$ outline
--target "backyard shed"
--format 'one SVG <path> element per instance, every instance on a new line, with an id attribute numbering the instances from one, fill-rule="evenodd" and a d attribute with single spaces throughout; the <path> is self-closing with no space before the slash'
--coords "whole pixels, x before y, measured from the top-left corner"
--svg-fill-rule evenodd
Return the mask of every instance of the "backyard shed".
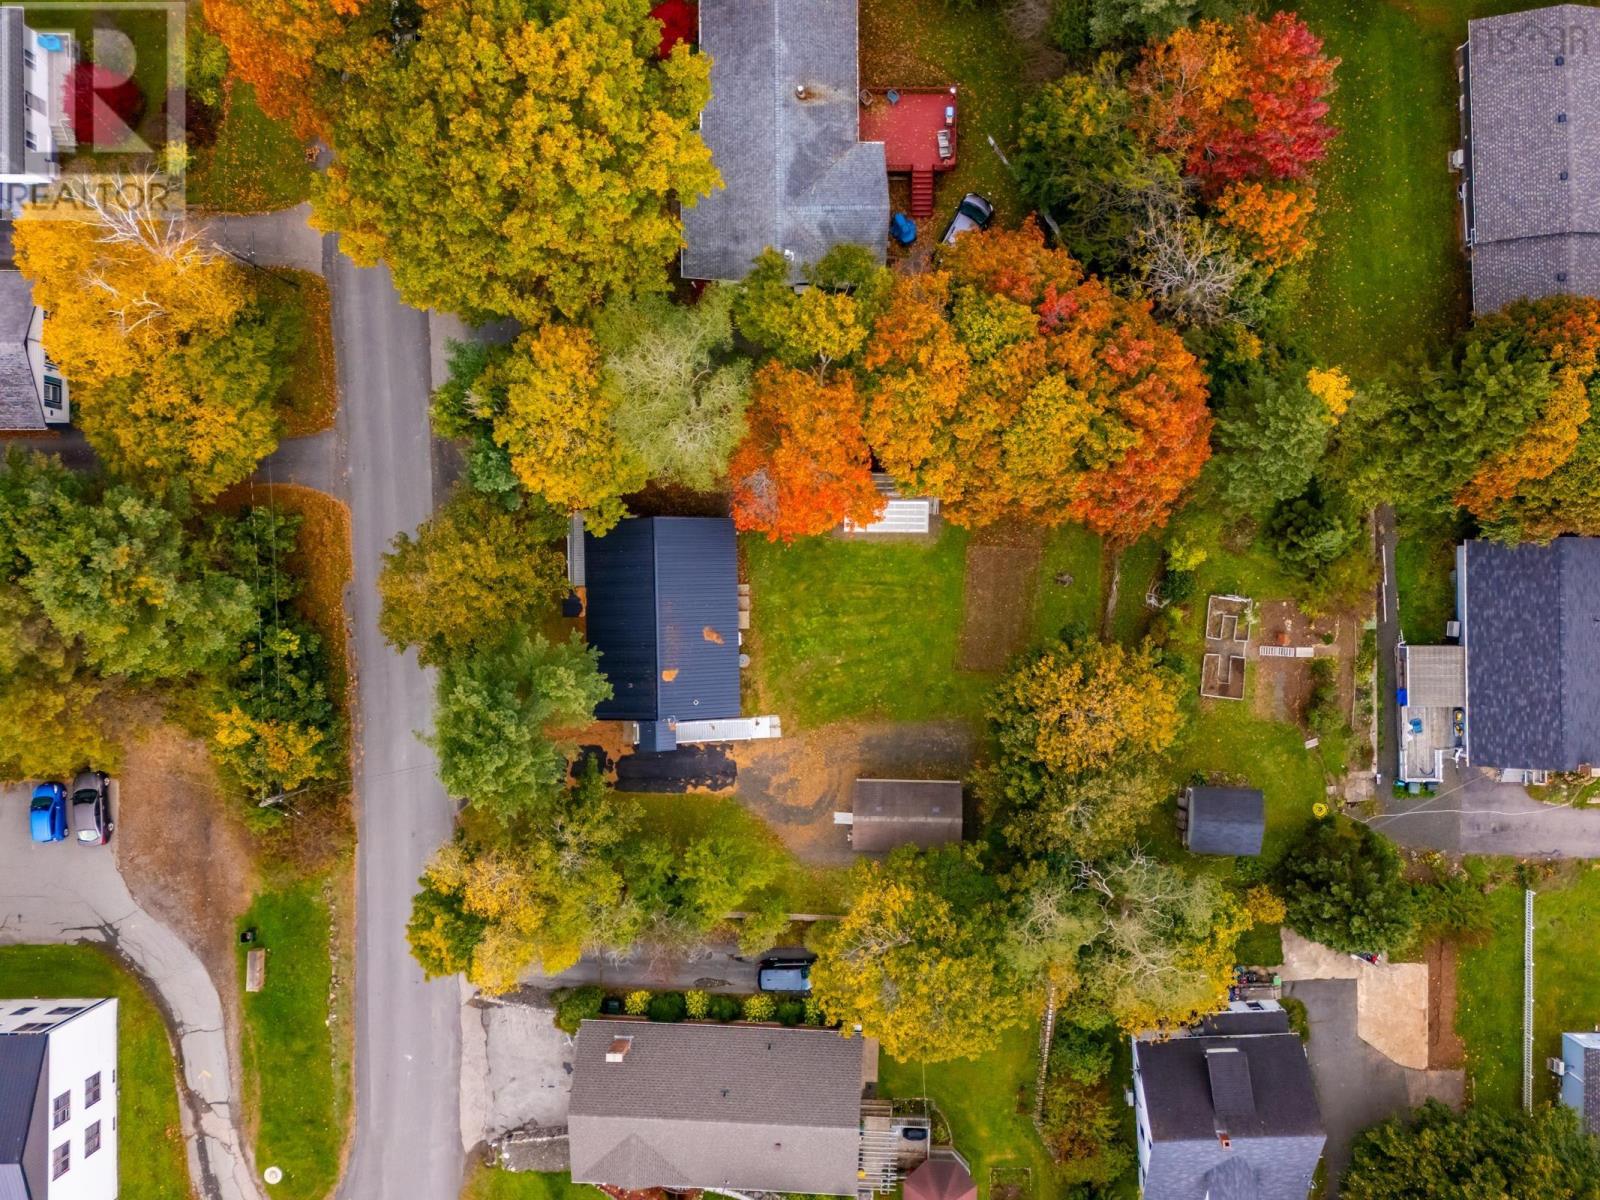
<path id="1" fill-rule="evenodd" d="M 721 518 L 654 517 L 624 520 L 603 537 L 584 533 L 587 637 L 600 654 L 599 668 L 612 685 L 614 696 L 595 707 L 597 719 L 639 722 L 641 750 L 674 750 L 678 722 L 725 720 L 740 717 L 739 612 L 735 534 L 731 520 Z"/>
<path id="2" fill-rule="evenodd" d="M 922 780 L 858 779 L 854 782 L 852 812 L 836 816 L 850 819 L 839 822 L 851 825 L 851 842 L 855 852 L 871 854 L 885 853 L 902 846 L 915 846 L 926 849 L 959 842 L 963 834 L 963 789 L 960 781 Z"/>
<path id="3" fill-rule="evenodd" d="M 1258 855 L 1261 850 L 1265 826 L 1264 795 L 1256 789 L 1220 787 L 1190 787 L 1186 793 L 1188 817 L 1185 839 L 1187 848 L 1194 853 L 1226 855 Z"/>
<path id="4" fill-rule="evenodd" d="M 976 1200 L 977 1192 L 976 1184 L 966 1166 L 953 1158 L 931 1157 L 905 1177 L 903 1188 L 903 1200 Z"/>

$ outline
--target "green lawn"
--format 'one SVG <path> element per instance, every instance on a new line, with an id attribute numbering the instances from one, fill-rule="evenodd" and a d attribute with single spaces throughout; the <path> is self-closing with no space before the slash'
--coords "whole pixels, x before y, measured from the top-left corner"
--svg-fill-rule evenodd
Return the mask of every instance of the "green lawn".
<path id="1" fill-rule="evenodd" d="M 741 540 L 752 600 L 751 679 L 755 691 L 745 710 L 778 713 L 788 728 L 813 727 L 831 721 L 866 717 L 907 721 L 955 716 L 977 718 L 994 677 L 955 670 L 962 618 L 966 533 L 948 525 L 937 543 L 849 541 L 831 537 L 810 538 L 785 547 L 754 536 Z"/>
<path id="2" fill-rule="evenodd" d="M 1447 153 L 1458 144 L 1454 48 L 1464 40 L 1470 5 L 1453 0 L 1424 7 L 1365 0 L 1307 0 L 1295 7 L 1341 61 L 1331 119 L 1343 130 L 1319 178 L 1321 244 L 1312 264 L 1312 278 L 1303 325 L 1317 351 L 1327 360 L 1370 378 L 1394 360 L 1419 350 L 1436 350 L 1465 318 L 1465 268 L 1457 232 L 1456 176 L 1447 170 Z"/>
<path id="3" fill-rule="evenodd" d="M 1122 556 L 1116 608 L 1113 618 L 1113 633 L 1116 640 L 1130 646 L 1142 639 L 1155 612 L 1146 605 L 1146 594 L 1162 563 L 1162 546 L 1155 538 L 1146 537 L 1128 547 Z"/>
<path id="4" fill-rule="evenodd" d="M 936 1064 L 902 1063 L 885 1056 L 880 1059 L 880 1093 L 897 1099 L 927 1095 L 948 1119 L 956 1148 L 970 1161 L 981 1200 L 988 1200 L 990 1167 L 1027 1167 L 1033 1172 L 1032 1200 L 1055 1200 L 1066 1195 L 1050 1157 L 1031 1121 L 1033 1089 L 1036 1080 L 1038 1028 L 1033 1020 L 1005 1033 L 998 1048 L 981 1058 Z"/>
<path id="5" fill-rule="evenodd" d="M 620 794 L 641 807 L 645 824 L 683 844 L 692 838 L 715 830 L 729 833 L 741 842 L 761 844 L 782 861 L 775 888 L 785 893 L 794 912 L 840 913 L 848 906 L 850 867 L 824 867 L 803 863 L 791 855 L 769 825 L 743 807 L 737 799 L 730 796 Z"/>
<path id="6" fill-rule="evenodd" d="M 1520 1105 L 1523 956 L 1523 891 L 1519 886 L 1503 887 L 1491 896 L 1494 933 L 1480 946 L 1463 952 L 1459 961 L 1457 1029 L 1465 1044 L 1472 1102 L 1510 1111 Z M 1595 915 L 1600 909 L 1600 866 L 1574 866 L 1570 877 L 1535 886 L 1535 1099 L 1551 1099 L 1555 1096 L 1554 1078 L 1542 1068 L 1546 1058 L 1558 1055 L 1561 1031 L 1588 1030 L 1600 1022 L 1600 957 L 1593 948 Z"/>
<path id="7" fill-rule="evenodd" d="M 1022 55 L 1006 25 L 1003 7 L 995 4 L 966 4 L 943 0 L 862 0 L 860 7 L 860 79 L 865 88 L 957 85 L 959 92 L 959 154 L 956 168 L 938 178 L 936 200 L 939 208 L 932 224 L 936 233 L 964 193 L 975 190 L 994 201 L 998 223 L 1011 228 L 1028 212 L 1012 175 L 988 143 L 991 135 L 1004 153 L 1011 154 L 1024 97 Z"/>
<path id="8" fill-rule="evenodd" d="M 1402 636 L 1410 644 L 1438 644 L 1444 638 L 1446 622 L 1455 616 L 1456 599 L 1453 577 L 1457 533 L 1447 523 L 1424 521 L 1401 516 L 1397 520 L 1397 541 L 1395 555 L 1396 582 Z"/>
<path id="9" fill-rule="evenodd" d="M 567 1174 L 524 1172 L 514 1172 L 491 1168 L 478 1167 L 473 1170 L 461 1194 L 461 1200 L 601 1200 L 602 1192 L 590 1186 L 573 1184 Z"/>
<path id="10" fill-rule="evenodd" d="M 1058 638 L 1064 630 L 1074 630 L 1083 634 L 1095 634 L 1099 630 L 1103 609 L 1103 595 L 1101 583 L 1101 538 L 1081 526 L 1065 525 L 1049 533 L 1045 546 L 1035 608 L 1035 637 L 1042 642 Z M 1058 581 L 1067 574 L 1072 577 L 1070 584 L 1064 585 Z"/>
<path id="11" fill-rule="evenodd" d="M 308 199 L 312 171 L 304 156 L 304 143 L 293 135 L 287 124 L 267 117 L 256 104 L 252 87 L 243 81 L 234 80 L 214 145 L 195 152 L 188 175 L 186 193 L 188 204 L 211 211 L 249 213 L 271 211 L 292 206 Z"/>
<path id="12" fill-rule="evenodd" d="M 115 997 L 118 1001 L 118 1117 L 120 1200 L 188 1200 L 191 1192 L 178 1104 L 176 1060 L 163 1017 L 136 977 L 105 951 L 86 945 L 12 946 L 0 948 L 0 997 L 86 998 Z"/>
<path id="13" fill-rule="evenodd" d="M 115 0 L 104 5 L 23 4 L 29 26 L 41 32 L 71 31 L 83 59 L 118 65 L 124 50 L 108 37 L 97 45 L 96 28 L 112 29 L 125 35 L 132 47 L 132 76 L 144 99 L 144 110 L 134 130 L 152 148 L 165 142 L 166 120 L 163 103 L 168 91 L 167 50 L 169 42 L 169 12 L 165 7 L 139 4 L 132 0 Z M 136 150 L 136 144 L 113 149 Z M 86 152 L 83 162 L 92 160 L 94 156 Z M 102 163 L 95 169 L 106 170 Z"/>
<path id="14" fill-rule="evenodd" d="M 285 1172 L 273 1195 L 298 1200 L 317 1200 L 331 1193 L 338 1179 L 349 1102 L 348 1064 L 335 1044 L 328 1020 L 332 962 L 332 927 L 322 879 L 316 879 L 260 892 L 239 927 L 257 929 L 257 946 L 267 949 L 266 981 L 262 992 L 243 995 L 243 1061 L 247 1109 L 256 1117 L 256 1160 L 262 1169 L 275 1164 Z M 241 947 L 239 962 L 242 981 L 245 956 Z"/>

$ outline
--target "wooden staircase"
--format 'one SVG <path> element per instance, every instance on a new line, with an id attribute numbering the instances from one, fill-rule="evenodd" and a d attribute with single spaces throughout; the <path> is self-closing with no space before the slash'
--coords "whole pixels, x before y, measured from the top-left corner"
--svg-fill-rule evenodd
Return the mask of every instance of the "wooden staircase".
<path id="1" fill-rule="evenodd" d="M 911 181 L 911 191 L 910 214 L 913 219 L 918 221 L 925 220 L 934 214 L 934 178 L 932 170 L 921 170 L 912 172 Z"/>

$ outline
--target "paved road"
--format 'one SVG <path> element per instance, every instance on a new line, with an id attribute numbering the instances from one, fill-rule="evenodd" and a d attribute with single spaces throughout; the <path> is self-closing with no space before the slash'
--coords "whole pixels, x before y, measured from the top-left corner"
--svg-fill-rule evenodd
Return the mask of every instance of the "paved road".
<path id="1" fill-rule="evenodd" d="M 350 606 L 357 666 L 358 946 L 356 989 L 356 1131 L 353 1150 L 339 1194 L 342 1200 L 456 1200 L 464 1164 L 458 1141 L 459 995 L 455 980 L 425 981 L 404 939 L 411 898 L 425 860 L 451 835 L 454 809 L 436 778 L 433 756 L 415 735 L 431 726 L 433 675 L 390 649 L 378 633 L 376 580 L 381 554 L 397 531 L 414 529 L 433 508 L 432 447 L 426 409 L 431 375 L 427 316 L 400 303 L 386 269 L 356 269 L 329 241 L 323 266 L 332 296 L 334 336 L 342 389 L 339 434 L 346 451 L 346 486 L 352 511 L 354 579 Z"/>
<path id="2" fill-rule="evenodd" d="M 49 944 L 88 941 L 108 945 L 136 968 L 164 1008 L 177 1037 L 184 1084 L 182 1114 L 192 1176 L 205 1200 L 263 1200 L 234 1124 L 237 1101 L 220 998 L 201 961 L 178 936 L 134 902 L 115 864 L 116 838 L 109 849 L 81 847 L 72 842 L 36 846 L 26 832 L 27 787 L 0 788 L 0 891 L 0 944 Z"/>
<path id="3" fill-rule="evenodd" d="M 1553 806 L 1536 802 L 1519 786 L 1498 783 L 1492 775 L 1471 767 L 1458 768 L 1448 762 L 1436 795 L 1387 800 L 1387 811 L 1368 823 L 1404 845 L 1463 853 L 1556 858 L 1600 858 L 1600 811 Z"/>

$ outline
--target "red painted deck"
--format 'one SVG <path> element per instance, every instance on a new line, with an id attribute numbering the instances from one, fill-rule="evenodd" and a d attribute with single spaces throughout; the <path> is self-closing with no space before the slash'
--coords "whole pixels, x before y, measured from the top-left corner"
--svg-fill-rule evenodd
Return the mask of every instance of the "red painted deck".
<path id="1" fill-rule="evenodd" d="M 859 139 L 884 142 L 887 171 L 912 175 L 912 218 L 925 219 L 933 213 L 933 174 L 953 168 L 957 161 L 957 120 L 954 114 L 946 124 L 946 108 L 957 109 L 957 97 L 954 88 L 920 89 L 897 88 L 899 102 L 890 104 L 885 88 L 867 89 L 871 102 L 862 104 L 859 111 Z M 940 155 L 939 131 L 947 132 L 949 156 Z"/>

